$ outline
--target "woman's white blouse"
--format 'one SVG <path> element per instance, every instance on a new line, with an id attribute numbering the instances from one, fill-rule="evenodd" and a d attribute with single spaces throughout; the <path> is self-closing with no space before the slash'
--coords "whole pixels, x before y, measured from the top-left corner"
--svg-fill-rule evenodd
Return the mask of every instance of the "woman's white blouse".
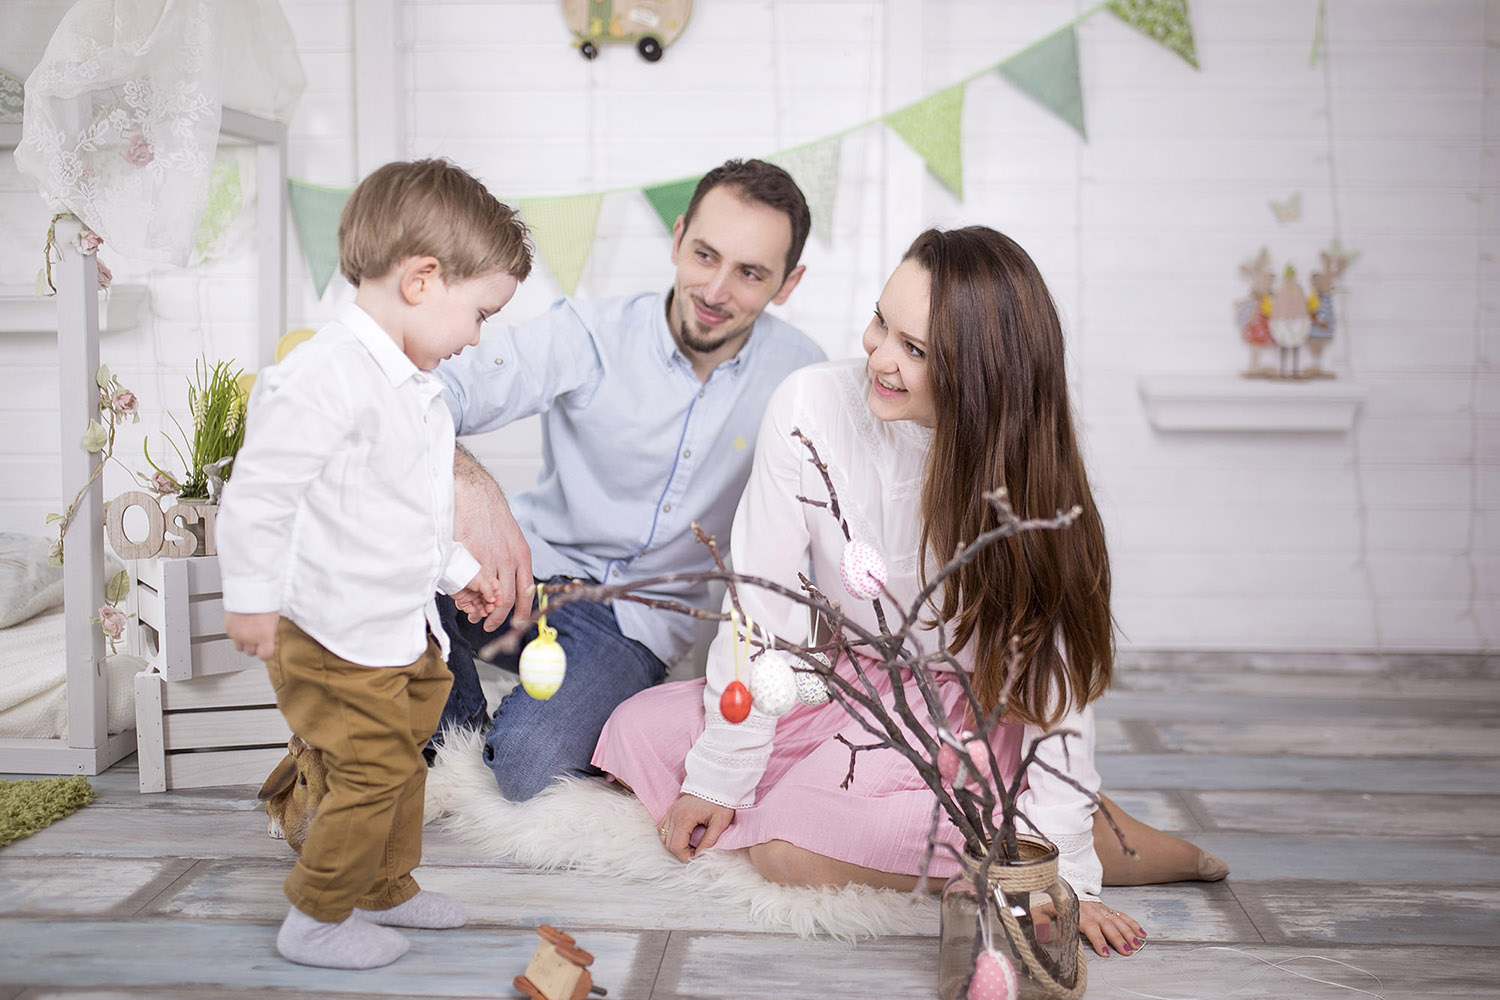
<path id="1" fill-rule="evenodd" d="M 910 606 L 919 592 L 920 495 L 931 431 L 908 421 L 880 422 L 866 405 L 867 376 L 862 358 L 815 365 L 794 372 L 773 394 L 760 428 L 752 474 L 735 515 L 730 550 L 735 572 L 763 577 L 797 591 L 796 571 L 806 572 L 826 598 L 841 605 L 844 614 L 874 635 L 880 631 L 871 602 L 852 598 L 841 585 L 840 560 L 846 543 L 842 529 L 830 512 L 798 500 L 829 501 L 828 491 L 807 447 L 793 436 L 800 429 L 826 465 L 852 538 L 870 543 L 885 558 L 891 599 L 883 600 L 890 629 L 899 628 L 901 609 Z M 744 722 L 732 725 L 719 713 L 720 695 L 737 674 L 730 624 L 723 624 L 708 654 L 704 733 L 688 754 L 683 791 L 731 808 L 749 808 L 771 752 L 777 720 L 753 708 Z M 1092 804 L 1085 795 L 1036 766 L 1019 803 L 1025 815 L 1059 848 L 1061 873 L 1081 896 L 1097 897 L 1101 873 L 1092 840 Z M 1059 738 L 1044 743 L 1040 758 L 1094 792 L 1101 782 L 1093 765 L 1094 729 L 1092 709 L 1069 713 L 1056 728 L 1075 731 L 1065 755 Z M 794 643 L 806 645 L 811 631 L 804 605 L 755 586 L 739 587 L 740 605 L 758 628 Z M 925 653 L 938 647 L 937 631 L 916 628 L 910 645 Z M 1022 745 L 1028 748 L 1043 731 L 1027 726 Z M 957 657 L 964 669 L 972 669 L 967 649 Z"/>

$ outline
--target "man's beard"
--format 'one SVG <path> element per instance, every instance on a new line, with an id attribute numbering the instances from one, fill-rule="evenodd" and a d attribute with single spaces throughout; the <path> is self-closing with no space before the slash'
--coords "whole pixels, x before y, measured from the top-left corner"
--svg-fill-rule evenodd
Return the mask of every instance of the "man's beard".
<path id="1" fill-rule="evenodd" d="M 691 296 L 680 296 L 674 292 L 668 306 L 668 318 L 677 320 L 677 334 L 680 345 L 698 355 L 708 355 L 725 346 L 729 341 L 744 332 L 744 326 L 719 332 L 699 334 L 694 330 L 689 318 L 693 305 Z M 685 306 L 681 305 L 680 298 L 687 298 L 689 303 Z"/>
<path id="2" fill-rule="evenodd" d="M 682 344 L 695 353 L 701 355 L 708 355 L 723 347 L 730 339 L 738 334 L 738 330 L 731 331 L 722 336 L 710 337 L 699 337 L 693 331 L 688 321 L 684 318 L 679 323 L 679 337 Z"/>

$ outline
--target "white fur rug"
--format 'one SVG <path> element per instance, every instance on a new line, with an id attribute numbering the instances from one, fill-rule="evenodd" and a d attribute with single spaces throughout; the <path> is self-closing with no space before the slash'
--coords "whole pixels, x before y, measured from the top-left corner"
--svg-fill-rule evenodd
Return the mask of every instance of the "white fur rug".
<path id="1" fill-rule="evenodd" d="M 845 942 L 888 934 L 934 934 L 939 930 L 936 900 L 858 885 L 834 889 L 790 888 L 767 881 L 755 871 L 744 851 L 711 851 L 685 865 L 662 849 L 651 817 L 635 797 L 601 781 L 565 780 L 525 803 L 513 803 L 501 796 L 481 755 L 483 740 L 476 731 L 451 733 L 427 779 L 426 820 L 448 831 L 489 858 L 510 860 L 539 869 L 570 869 L 675 890 L 746 912 L 768 931 L 791 932 L 806 937 L 825 934 Z"/>

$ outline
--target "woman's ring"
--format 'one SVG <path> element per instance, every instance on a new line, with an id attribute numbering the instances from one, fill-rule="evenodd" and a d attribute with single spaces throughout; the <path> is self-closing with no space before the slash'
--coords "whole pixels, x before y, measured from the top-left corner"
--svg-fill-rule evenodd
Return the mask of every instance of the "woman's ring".
<path id="1" fill-rule="evenodd" d="M 1116 917 L 1123 916 L 1120 912 L 1113 909 L 1107 909 L 1106 916 L 1111 918 Z"/>
<path id="2" fill-rule="evenodd" d="M 658 829 L 659 836 L 664 842 L 667 838 L 668 834 L 668 828 L 665 826 L 663 826 Z"/>

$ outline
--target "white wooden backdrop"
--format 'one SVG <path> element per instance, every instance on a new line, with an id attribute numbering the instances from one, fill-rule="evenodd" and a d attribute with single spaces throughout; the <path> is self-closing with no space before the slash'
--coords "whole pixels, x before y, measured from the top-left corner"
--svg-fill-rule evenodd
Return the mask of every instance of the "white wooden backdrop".
<path id="1" fill-rule="evenodd" d="M 925 224 L 989 223 L 1013 235 L 1037 257 L 1065 315 L 1076 398 L 1113 555 L 1123 645 L 1150 648 L 1495 650 L 1500 639 L 1500 239 L 1500 0 L 1327 0 L 1327 61 L 1308 68 L 1317 0 L 1198 0 L 1192 6 L 1201 73 L 1105 13 L 1079 30 L 1088 142 L 995 75 L 970 86 L 964 120 L 966 199 L 954 200 L 895 136 L 875 126 L 846 140 L 834 242 L 809 241 L 807 278 L 781 313 L 838 355 L 853 353 L 870 305 L 903 246 Z M 1092 5 L 1060 0 L 699 0 L 683 38 L 654 66 L 615 46 L 588 64 L 574 50 L 555 1 L 286 0 L 310 84 L 291 127 L 290 175 L 312 182 L 349 186 L 371 165 L 396 156 L 446 155 L 479 174 L 502 196 L 563 194 L 660 181 L 821 137 L 923 96 L 1028 44 Z M 1137 391 L 1138 377 L 1167 373 L 1232 374 L 1247 360 L 1233 327 L 1230 304 L 1245 293 L 1235 268 L 1263 244 L 1305 275 L 1334 233 L 1364 255 L 1348 275 L 1333 363 L 1369 391 L 1352 434 L 1164 434 L 1149 427 Z M 104 252 L 118 279 L 149 284 L 153 303 L 139 327 L 103 334 L 102 357 L 147 401 L 147 420 L 124 436 L 120 452 L 136 468 L 142 433 L 159 449 L 163 406 L 185 417 L 185 379 L 198 355 L 254 359 L 255 261 L 246 250 L 191 271 L 146 270 Z M 59 500 L 55 362 L 47 333 L 0 333 L 0 530 L 36 532 Z M 579 293 L 605 296 L 668 284 L 668 240 L 643 198 L 608 197 Z M 0 286 L 31 286 L 47 218 L 9 162 L 0 163 Z M 524 487 L 537 467 L 537 430 L 529 423 L 477 443 L 508 488 Z M 349 295 L 340 281 L 318 302 L 294 248 L 290 325 L 317 325 Z M 543 267 L 507 311 L 515 319 L 542 311 L 558 291 Z M 1279 226 L 1267 205 L 1301 191 L 1303 219 Z M 22 5 L 32 20 L 67 4 L 43 0 Z M 123 475 L 110 473 L 106 497 L 127 487 Z"/>

